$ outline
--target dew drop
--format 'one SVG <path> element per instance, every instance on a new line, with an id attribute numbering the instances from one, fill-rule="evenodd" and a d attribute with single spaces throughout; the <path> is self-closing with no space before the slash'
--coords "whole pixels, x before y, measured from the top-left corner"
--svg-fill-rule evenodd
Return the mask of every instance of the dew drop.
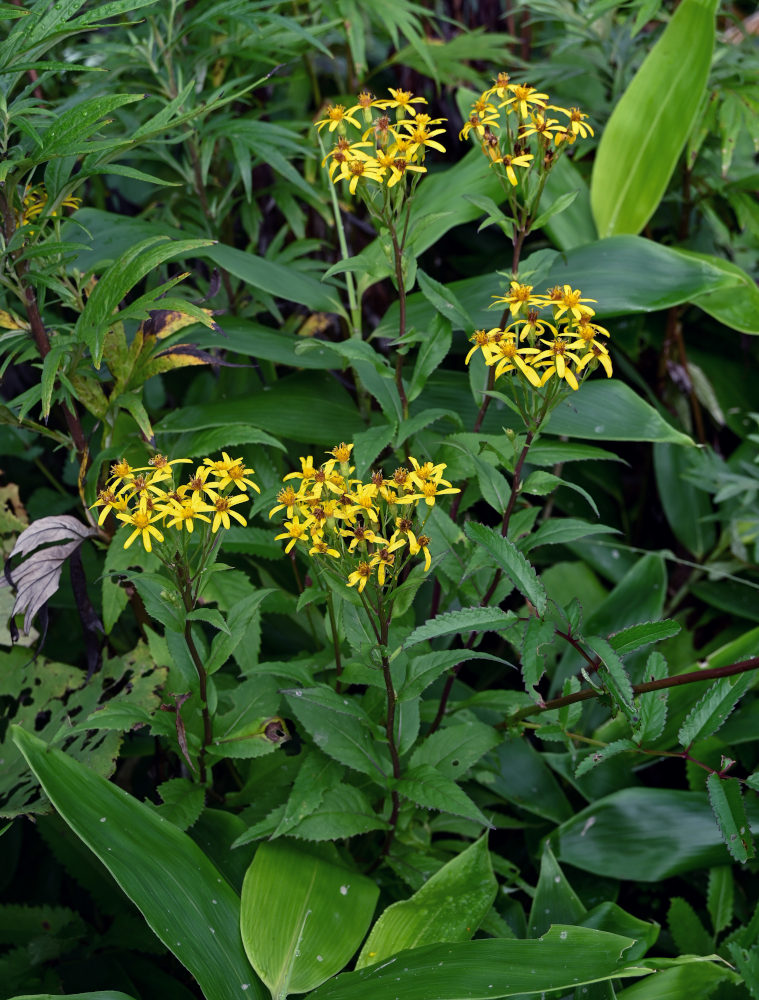
<path id="1" fill-rule="evenodd" d="M 344 896 L 348 893 L 350 886 L 348 885 L 341 885 L 339 889 L 340 894 Z"/>
<path id="2" fill-rule="evenodd" d="M 594 429 L 594 432 L 598 434 L 602 433 L 605 430 L 604 425 L 596 425 Z"/>
<path id="3" fill-rule="evenodd" d="M 101 817 L 100 820 L 101 824 L 102 823 L 106 822 L 106 817 Z"/>
<path id="4" fill-rule="evenodd" d="M 323 962 L 323 956 L 321 955 L 317 955 L 315 959 L 319 962 Z"/>
<path id="5" fill-rule="evenodd" d="M 567 931 L 563 930 L 564 931 L 561 931 L 559 936 L 561 941 L 562 940 L 566 940 L 567 936 Z"/>
<path id="6" fill-rule="evenodd" d="M 302 695 L 302 691 L 300 690 L 296 690 L 293 692 L 296 697 L 301 697 Z"/>
<path id="7" fill-rule="evenodd" d="M 214 928 L 209 926 L 209 929 L 212 934 L 215 934 L 216 932 Z"/>
<path id="8" fill-rule="evenodd" d="M 557 884 L 561 882 L 561 877 L 557 875 L 557 876 L 554 877 L 554 882 L 557 883 Z"/>
<path id="9" fill-rule="evenodd" d="M 250 986 L 250 984 L 248 983 L 245 983 L 241 984 L 241 989 L 244 991 L 248 990 Z"/>
<path id="10" fill-rule="evenodd" d="M 217 905 L 217 901 L 216 899 L 212 899 L 212 904 Z"/>

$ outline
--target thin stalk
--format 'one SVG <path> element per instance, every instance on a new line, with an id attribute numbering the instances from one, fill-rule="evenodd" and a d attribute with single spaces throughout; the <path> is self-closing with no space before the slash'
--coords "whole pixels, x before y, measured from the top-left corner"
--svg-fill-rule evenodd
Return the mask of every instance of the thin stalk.
<path id="1" fill-rule="evenodd" d="M 340 644 L 337 629 L 336 619 L 332 592 L 328 588 L 327 595 L 327 605 L 333 642 L 334 655 L 336 666 L 336 692 L 341 694 L 342 690 L 341 676 L 343 668 L 342 665 Z"/>
<path id="2" fill-rule="evenodd" d="M 393 778 L 397 781 L 401 775 L 400 759 L 395 734 L 397 697 L 394 687 L 387 650 L 389 634 L 389 619 L 380 596 L 378 608 L 380 652 L 387 699 L 387 707 L 385 729 L 392 765 Z M 400 796 L 394 788 L 391 793 L 391 813 L 388 821 L 389 826 L 382 849 L 374 867 L 388 854 L 395 835 L 400 806 Z"/>
<path id="3" fill-rule="evenodd" d="M 207 776 L 205 757 L 207 748 L 213 740 L 212 722 L 208 706 L 207 687 L 207 676 L 204 665 L 193 639 L 192 632 L 192 622 L 186 619 L 184 629 L 184 639 L 198 675 L 202 717 L 203 721 L 203 739 L 198 760 L 200 782 L 205 784 Z M 186 565 L 182 563 L 180 587 L 186 612 L 190 613 L 194 607 L 194 603 L 192 595 L 192 587 Z"/>

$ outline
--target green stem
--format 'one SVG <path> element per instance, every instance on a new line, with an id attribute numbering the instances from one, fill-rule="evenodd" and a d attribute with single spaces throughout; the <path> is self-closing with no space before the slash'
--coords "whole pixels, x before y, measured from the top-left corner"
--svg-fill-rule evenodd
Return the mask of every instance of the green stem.
<path id="1" fill-rule="evenodd" d="M 327 595 L 327 604 L 333 643 L 334 654 L 336 667 L 336 692 L 341 694 L 342 690 L 341 676 L 343 668 L 342 665 L 340 644 L 337 629 L 336 619 L 332 592 L 328 588 Z"/>

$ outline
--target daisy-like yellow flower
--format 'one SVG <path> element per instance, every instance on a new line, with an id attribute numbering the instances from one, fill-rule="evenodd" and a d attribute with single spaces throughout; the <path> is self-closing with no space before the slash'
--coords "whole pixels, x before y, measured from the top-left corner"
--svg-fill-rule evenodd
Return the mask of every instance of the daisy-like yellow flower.
<path id="1" fill-rule="evenodd" d="M 533 105 L 544 109 L 549 98 L 548 94 L 538 92 L 536 88 L 526 84 L 509 84 L 507 89 L 511 92 L 512 96 L 506 99 L 500 106 L 507 106 L 516 110 L 519 117 L 523 119 L 527 119 L 529 115 L 529 106 Z"/>
<path id="2" fill-rule="evenodd" d="M 151 535 L 161 543 L 164 539 L 164 535 L 155 527 L 154 522 L 164 516 L 161 512 L 153 514 L 148 508 L 147 498 L 141 498 L 138 508 L 134 511 L 124 511 L 117 514 L 118 519 L 135 529 L 124 544 L 125 549 L 129 548 L 135 539 L 140 536 L 146 551 L 151 553 L 152 549 Z"/>
<path id="3" fill-rule="evenodd" d="M 350 508 L 350 513 L 360 513 L 364 516 L 368 517 L 374 522 L 378 522 L 378 517 L 374 503 L 378 488 L 373 483 L 367 484 L 358 483 L 355 491 L 350 494 L 350 497 L 353 502 Z"/>
<path id="4" fill-rule="evenodd" d="M 326 453 L 333 456 L 337 462 L 344 464 L 350 462 L 351 453 L 354 447 L 354 443 L 348 444 L 342 442 Z"/>
<path id="5" fill-rule="evenodd" d="M 419 116 L 412 121 L 407 121 L 402 123 L 409 131 L 409 137 L 411 141 L 409 148 L 410 155 L 415 155 L 421 148 L 422 158 L 424 157 L 425 149 L 427 147 L 433 148 L 441 152 L 445 153 L 446 151 L 444 146 L 432 137 L 445 134 L 445 129 L 435 129 L 430 131 L 426 125 L 419 123 Z"/>
<path id="6" fill-rule="evenodd" d="M 482 94 L 482 99 L 485 100 L 495 94 L 500 99 L 506 98 L 510 81 L 509 73 L 499 72 L 494 82 L 494 85 Z"/>
<path id="7" fill-rule="evenodd" d="M 448 486 L 452 485 L 449 482 L 443 479 L 443 473 L 447 467 L 445 463 L 440 463 L 436 465 L 429 461 L 421 464 L 412 456 L 408 456 L 414 470 L 408 474 L 410 483 L 420 487 L 426 483 L 431 481 Z"/>
<path id="8" fill-rule="evenodd" d="M 597 302 L 597 300 L 581 297 L 582 294 L 580 290 L 573 290 L 569 284 L 565 284 L 558 299 L 555 298 L 552 289 L 551 303 L 554 307 L 554 319 L 557 320 L 566 312 L 570 313 L 578 322 L 587 310 L 582 304 L 588 302 Z"/>
<path id="9" fill-rule="evenodd" d="M 40 185 L 28 190 L 23 197 L 23 209 L 18 224 L 23 225 L 39 217 L 43 212 L 49 200 L 44 186 Z M 71 208 L 75 210 L 81 206 L 81 199 L 73 196 L 65 196 L 61 203 L 61 208 Z M 55 209 L 50 213 L 50 217 L 57 217 L 59 212 Z"/>
<path id="10" fill-rule="evenodd" d="M 222 489 L 227 485 L 231 483 L 238 487 L 241 491 L 246 492 L 248 486 L 260 494 L 260 487 L 254 482 L 246 477 L 255 473 L 252 468 L 246 468 L 241 458 L 228 465 L 227 469 L 223 473 L 217 472 L 215 473 L 219 478 L 216 484 L 216 489 Z"/>
<path id="11" fill-rule="evenodd" d="M 469 364 L 471 359 L 477 351 L 484 351 L 484 348 L 493 343 L 496 335 L 500 334 L 504 333 L 498 326 L 488 331 L 482 330 L 476 330 L 469 339 L 474 346 L 470 349 L 465 359 L 465 364 Z"/>
<path id="12" fill-rule="evenodd" d="M 346 163 L 353 159 L 370 159 L 370 155 L 364 152 L 364 148 L 373 148 L 372 143 L 363 141 L 355 142 L 350 142 L 347 138 L 340 136 L 335 147 L 327 153 L 322 162 L 323 168 L 330 160 L 328 170 L 330 179 L 334 180 L 334 173 L 341 168 L 341 164 Z"/>
<path id="13" fill-rule="evenodd" d="M 125 459 L 121 459 L 111 466 L 109 481 L 115 489 L 124 479 L 132 476 L 133 472 L 135 471 Z"/>
<path id="14" fill-rule="evenodd" d="M 372 575 L 373 566 L 369 563 L 365 561 L 360 561 L 356 570 L 349 575 L 348 580 L 348 587 L 352 587 L 358 584 L 358 589 L 361 594 Z"/>
<path id="15" fill-rule="evenodd" d="M 340 529 L 339 533 L 342 537 L 351 539 L 348 548 L 351 553 L 358 545 L 363 547 L 368 543 L 385 545 L 389 544 L 388 540 L 375 533 L 370 527 L 366 527 L 360 523 L 356 523 L 349 529 Z"/>
<path id="16" fill-rule="evenodd" d="M 321 540 L 316 540 L 309 551 L 309 555 L 325 555 L 339 559 L 340 555 L 339 551 L 330 547 L 328 543 Z"/>
<path id="17" fill-rule="evenodd" d="M 297 494 L 290 485 L 279 491 L 276 498 L 278 502 L 276 506 L 271 509 L 268 516 L 270 518 L 277 512 L 284 509 L 288 518 L 292 518 L 296 505 L 300 506 L 305 501 L 305 494 L 303 484 Z"/>
<path id="18" fill-rule="evenodd" d="M 345 162 L 340 165 L 340 170 L 335 180 L 345 180 L 349 182 L 349 188 L 351 195 L 355 194 L 360 181 L 373 180 L 381 184 L 382 180 L 382 169 L 375 159 L 364 160 L 356 158 Z"/>
<path id="19" fill-rule="evenodd" d="M 320 499 L 325 488 L 337 495 L 341 495 L 344 491 L 342 487 L 342 477 L 337 476 L 340 482 L 336 483 L 332 480 L 331 475 L 336 462 L 334 458 L 329 460 L 320 468 L 315 471 L 313 478 L 310 482 L 310 490 L 309 499 Z"/>
<path id="20" fill-rule="evenodd" d="M 535 304 L 538 297 L 532 295 L 533 286 L 520 283 L 517 281 L 511 281 L 510 284 L 511 291 L 504 296 L 493 296 L 494 304 L 501 304 L 508 305 L 512 317 L 518 316 L 520 312 L 526 311 L 530 305 Z"/>
<path id="21" fill-rule="evenodd" d="M 315 123 L 319 132 L 325 125 L 329 125 L 329 131 L 332 132 L 340 126 L 343 126 L 346 121 L 360 129 L 361 126 L 359 121 L 353 117 L 352 112 L 357 109 L 354 108 L 346 110 L 344 105 L 339 104 L 328 106 L 325 117 Z"/>
<path id="22" fill-rule="evenodd" d="M 391 172 L 391 177 L 387 184 L 388 189 L 393 187 L 400 181 L 408 170 L 419 173 L 426 172 L 426 168 L 413 163 L 403 157 L 394 158 L 390 168 Z"/>
<path id="23" fill-rule="evenodd" d="M 551 342 L 542 340 L 541 343 L 547 344 L 548 349 L 538 354 L 533 360 L 533 365 L 548 365 L 540 380 L 540 385 L 543 386 L 555 374 L 566 382 L 573 390 L 577 390 L 579 386 L 575 374 L 567 363 L 567 359 L 578 365 L 580 359 L 569 348 L 565 341 L 558 339 Z"/>
<path id="24" fill-rule="evenodd" d="M 383 587 L 385 583 L 386 571 L 391 570 L 395 561 L 395 556 L 392 550 L 402 547 L 405 542 L 399 541 L 392 546 L 388 546 L 384 547 L 374 554 L 370 561 L 370 565 L 377 568 L 377 573 L 378 583 Z"/>
<path id="25" fill-rule="evenodd" d="M 118 496 L 111 488 L 99 491 L 97 500 L 89 508 L 102 507 L 98 519 L 98 525 L 101 526 L 105 520 L 109 512 L 112 510 L 117 514 L 126 510 L 128 506 L 128 499 L 124 496 Z"/>
<path id="26" fill-rule="evenodd" d="M 514 170 L 514 166 L 525 167 L 529 167 L 534 157 L 532 154 L 521 154 L 517 156 L 513 156 L 509 154 L 505 154 L 491 157 L 493 164 L 503 164 L 507 177 L 512 186 L 516 186 L 518 182 L 517 176 Z"/>
<path id="27" fill-rule="evenodd" d="M 588 135 L 593 136 L 594 132 L 591 126 L 585 122 L 588 116 L 577 107 L 573 107 L 568 110 L 561 108 L 556 109 L 562 111 L 569 116 L 569 129 L 575 136 L 579 135 L 582 138 L 587 138 Z"/>
<path id="28" fill-rule="evenodd" d="M 526 318 L 520 318 L 506 328 L 505 334 L 515 335 L 518 332 L 520 342 L 528 338 L 532 341 L 541 336 L 545 336 L 547 329 L 554 337 L 558 336 L 556 328 L 550 323 L 544 320 L 540 319 L 537 309 L 529 307 Z"/>
<path id="29" fill-rule="evenodd" d="M 613 372 L 612 363 L 607 350 L 600 342 L 593 341 L 589 346 L 589 350 L 578 362 L 576 366 L 576 370 L 579 374 L 589 362 L 596 361 L 603 367 L 607 377 L 611 379 Z"/>
<path id="30" fill-rule="evenodd" d="M 294 471 L 283 476 L 283 482 L 295 478 L 300 478 L 304 485 L 314 479 L 317 470 L 313 464 L 313 457 L 310 455 L 305 458 L 301 456 L 299 460 L 301 464 L 301 472 Z"/>
<path id="31" fill-rule="evenodd" d="M 540 375 L 526 362 L 535 360 L 533 356 L 541 354 L 536 348 L 519 348 L 516 341 L 512 335 L 487 350 L 488 365 L 495 365 L 494 378 L 498 379 L 502 374 L 517 369 L 535 388 L 540 386 Z"/>
<path id="32" fill-rule="evenodd" d="M 285 553 L 289 553 L 298 540 L 304 540 L 312 521 L 312 517 L 308 517 L 302 523 L 296 514 L 290 521 L 286 521 L 284 525 L 286 530 L 282 534 L 275 536 L 275 540 L 288 539 L 288 543 L 285 547 Z"/>
<path id="33" fill-rule="evenodd" d="M 498 114 L 486 114 L 480 115 L 473 112 L 459 133 L 459 140 L 465 139 L 469 136 L 470 132 L 474 132 L 477 137 L 482 139 L 486 131 L 493 128 L 500 129 Z"/>
<path id="34" fill-rule="evenodd" d="M 427 104 L 426 98 L 419 96 L 414 96 L 412 92 L 399 89 L 388 88 L 389 92 L 392 96 L 392 100 L 386 100 L 385 108 L 395 108 L 398 120 L 402 120 L 406 112 L 412 116 L 416 115 L 417 109 L 412 106 L 415 104 L 422 103 Z"/>
<path id="35" fill-rule="evenodd" d="M 160 497 L 165 496 L 165 492 L 161 486 L 156 484 L 166 477 L 160 471 L 146 475 L 140 473 L 123 478 L 123 484 L 119 490 L 119 495 L 125 494 L 131 502 L 136 496 L 149 495 Z"/>
<path id="36" fill-rule="evenodd" d="M 230 516 L 234 518 L 244 526 L 248 523 L 243 516 L 231 508 L 236 505 L 244 502 L 249 499 L 246 494 L 240 494 L 232 497 L 219 495 L 216 491 L 209 489 L 207 493 L 215 511 L 212 526 L 212 533 L 216 533 L 220 525 L 227 529 L 231 527 Z"/>
<path id="37" fill-rule="evenodd" d="M 546 119 L 542 113 L 533 113 L 530 124 L 523 124 L 520 129 L 519 136 L 520 140 L 527 138 L 532 135 L 536 135 L 543 139 L 549 144 L 554 138 L 557 131 L 564 130 L 557 119 Z"/>
<path id="38" fill-rule="evenodd" d="M 210 466 L 205 465 L 197 467 L 194 474 L 187 483 L 178 487 L 177 492 L 183 497 L 188 494 L 198 494 L 207 493 L 210 488 L 207 484 L 207 479 L 212 470 Z"/>
<path id="39" fill-rule="evenodd" d="M 422 483 L 419 492 L 415 493 L 399 498 L 398 503 L 402 504 L 420 501 L 423 500 L 430 507 L 434 506 L 437 498 L 442 495 L 449 494 L 456 494 L 461 492 L 459 488 L 450 487 L 442 489 L 437 488 L 445 481 L 438 482 L 431 480 Z"/>
<path id="40" fill-rule="evenodd" d="M 412 555 L 416 555 L 421 551 L 424 555 L 424 572 L 429 571 L 431 563 L 431 555 L 428 547 L 431 540 L 428 536 L 421 534 L 415 537 L 413 532 L 409 532 L 409 550 Z"/>
<path id="41" fill-rule="evenodd" d="M 194 529 L 194 521 L 198 519 L 210 523 L 210 518 L 205 515 L 215 509 L 202 500 L 200 493 L 193 493 L 181 502 L 173 501 L 163 507 L 162 513 L 167 516 L 167 526 L 177 528 L 180 532 L 184 528 L 191 534 Z"/>
<path id="42" fill-rule="evenodd" d="M 351 111 L 358 110 L 362 111 L 366 122 L 371 121 L 371 108 L 375 107 L 383 110 L 387 105 L 387 99 L 378 99 L 369 91 L 363 90 L 358 94 L 356 106 L 350 109 Z"/>

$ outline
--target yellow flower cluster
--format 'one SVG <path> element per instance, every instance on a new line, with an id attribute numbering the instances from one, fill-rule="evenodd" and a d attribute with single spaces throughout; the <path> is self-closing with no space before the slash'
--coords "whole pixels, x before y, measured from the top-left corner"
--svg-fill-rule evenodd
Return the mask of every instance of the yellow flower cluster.
<path id="1" fill-rule="evenodd" d="M 499 166 L 512 186 L 517 186 L 518 177 L 514 167 L 530 170 L 535 160 L 535 153 L 530 151 L 530 139 L 537 138 L 539 162 L 544 171 L 550 169 L 561 147 L 573 144 L 578 137 L 585 138 L 594 134 L 585 114 L 576 107 L 566 108 L 548 103 L 550 99 L 548 95 L 527 84 L 512 83 L 508 74 L 499 73 L 492 87 L 483 92 L 471 107 L 470 116 L 459 134 L 460 140 L 471 136 L 479 140 L 482 150 L 492 165 Z"/>
<path id="2" fill-rule="evenodd" d="M 349 464 L 353 444 L 342 443 L 328 452 L 330 459 L 316 467 L 311 456 L 300 458 L 301 470 L 284 476 L 285 487 L 277 495 L 278 504 L 268 513 L 270 518 L 279 511 L 285 511 L 284 532 L 275 537 L 286 542 L 285 553 L 300 545 L 311 557 L 340 560 L 348 571 L 347 585 L 362 592 L 370 580 L 382 586 L 396 577 L 410 557 L 423 554 L 425 572 L 430 566 L 429 537 L 422 533 L 427 516 L 439 496 L 461 492 L 444 479 L 445 464 L 421 463 L 409 456 L 411 468 L 399 467 L 387 478 L 382 471 L 374 471 L 368 482 L 350 476 L 355 469 Z M 426 515 L 417 528 L 414 513 L 421 502 Z"/>
<path id="3" fill-rule="evenodd" d="M 315 123 L 319 131 L 327 125 L 330 133 L 337 131 L 337 143 L 322 162 L 322 167 L 329 162 L 329 174 L 332 182 L 347 181 L 351 195 L 369 181 L 392 188 L 410 173 L 422 174 L 427 170 L 423 165 L 428 147 L 445 153 L 445 148 L 435 137 L 444 134 L 445 129 L 434 127 L 446 122 L 445 118 L 433 118 L 419 110 L 415 105 L 426 104 L 425 98 L 400 89 L 389 88 L 390 98 L 377 99 L 366 90 L 358 95 L 356 104 L 348 108 L 340 104 L 327 106 L 325 117 Z"/>
<path id="4" fill-rule="evenodd" d="M 24 195 L 22 211 L 18 219 L 19 225 L 23 225 L 35 219 L 41 215 L 48 202 L 48 195 L 44 185 L 38 185 L 27 190 Z M 61 203 L 61 208 L 70 208 L 76 210 L 81 206 L 81 199 L 71 196 L 66 196 Z M 53 217 L 58 216 L 58 211 L 54 210 L 49 214 Z"/>
<path id="5" fill-rule="evenodd" d="M 532 286 L 513 281 L 506 296 L 494 296 L 495 303 L 505 305 L 512 321 L 503 329 L 477 330 L 470 339 L 473 345 L 466 358 L 467 365 L 477 351 L 481 351 L 488 367 L 495 366 L 495 379 L 508 372 L 516 372 L 537 389 L 553 378 L 563 379 L 573 390 L 579 389 L 578 374 L 583 378 L 600 363 L 609 378 L 612 374 L 612 366 L 607 347 L 597 337 L 609 335 L 609 331 L 593 322 L 594 310 L 585 303 L 596 300 L 582 298 L 580 290 L 573 290 L 570 285 L 556 286 L 544 295 L 534 295 Z M 552 322 L 540 316 L 543 310 L 551 311 Z"/>
<path id="6" fill-rule="evenodd" d="M 124 458 L 112 466 L 107 488 L 99 492 L 98 498 L 92 506 L 101 508 L 97 524 L 102 524 L 110 510 L 121 521 L 134 529 L 123 546 L 127 549 L 139 535 L 147 552 L 152 550 L 151 536 L 161 543 L 165 539 L 157 524 L 193 533 L 195 520 L 209 523 L 213 534 L 222 526 L 228 530 L 231 517 L 245 526 L 246 520 L 233 508 L 249 499 L 247 492 L 248 487 L 260 493 L 259 487 L 249 477 L 255 470 L 246 467 L 242 459 L 233 459 L 224 451 L 219 461 L 206 457 L 186 484 L 174 486 L 174 465 L 192 462 L 187 458 L 170 460 L 161 454 L 153 455 L 146 467 L 132 467 Z M 241 492 L 232 496 L 235 487 Z"/>

